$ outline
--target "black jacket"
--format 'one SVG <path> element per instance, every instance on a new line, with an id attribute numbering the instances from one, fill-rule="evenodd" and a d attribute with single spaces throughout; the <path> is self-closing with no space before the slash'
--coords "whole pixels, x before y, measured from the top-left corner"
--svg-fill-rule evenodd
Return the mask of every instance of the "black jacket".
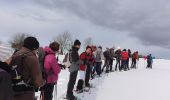
<path id="1" fill-rule="evenodd" d="M 78 51 L 79 49 L 73 46 L 71 52 L 71 62 L 75 62 L 79 61 L 79 56 Z"/>
<path id="2" fill-rule="evenodd" d="M 11 78 L 10 74 L 1 68 L 0 69 L 0 100 L 12 100 L 12 95 L 13 97 L 12 92 L 13 94 L 12 89 L 11 82 Z M 0 67 L 2 67 L 6 69 L 5 66 L 7 67 L 8 65 L 6 63 L 0 62 Z"/>

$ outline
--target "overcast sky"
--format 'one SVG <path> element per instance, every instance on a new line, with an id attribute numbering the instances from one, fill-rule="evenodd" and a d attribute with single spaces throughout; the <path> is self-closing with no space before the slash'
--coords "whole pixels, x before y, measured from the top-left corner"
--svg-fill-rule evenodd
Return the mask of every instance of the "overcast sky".
<path id="1" fill-rule="evenodd" d="M 129 48 L 133 51 L 139 50 L 140 53 L 146 54 L 151 53 L 157 57 L 170 58 L 170 9 L 170 0 L 0 0 L 0 41 L 6 42 L 10 40 L 11 36 L 17 33 L 30 33 L 36 36 L 40 41 L 41 45 L 46 45 L 58 34 L 62 33 L 66 31 L 70 32 L 74 38 L 78 38 L 82 41 L 88 37 L 92 37 L 95 44 L 104 46 L 105 47 L 119 46 L 123 49 L 124 48 Z"/>

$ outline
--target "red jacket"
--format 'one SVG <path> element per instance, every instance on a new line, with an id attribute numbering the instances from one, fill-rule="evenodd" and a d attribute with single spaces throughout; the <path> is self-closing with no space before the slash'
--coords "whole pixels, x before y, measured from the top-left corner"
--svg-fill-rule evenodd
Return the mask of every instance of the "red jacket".
<path id="1" fill-rule="evenodd" d="M 128 52 L 123 51 L 121 54 L 122 61 L 123 60 L 128 60 L 129 57 Z"/>
<path id="2" fill-rule="evenodd" d="M 133 59 L 138 59 L 138 53 L 135 52 L 133 55 Z"/>
<path id="3" fill-rule="evenodd" d="M 80 59 L 82 62 L 81 66 L 80 64 L 80 69 L 78 70 L 85 71 L 86 71 L 86 68 L 90 58 L 90 54 L 89 56 L 86 52 L 83 52 L 82 54 L 81 52 Z"/>

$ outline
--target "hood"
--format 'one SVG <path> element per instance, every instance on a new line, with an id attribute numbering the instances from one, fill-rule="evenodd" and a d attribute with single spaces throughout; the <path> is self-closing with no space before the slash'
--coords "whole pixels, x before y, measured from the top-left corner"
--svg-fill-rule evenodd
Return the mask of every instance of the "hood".
<path id="1" fill-rule="evenodd" d="M 55 53 L 51 48 L 47 47 L 45 47 L 44 50 L 47 54 L 55 54 Z"/>

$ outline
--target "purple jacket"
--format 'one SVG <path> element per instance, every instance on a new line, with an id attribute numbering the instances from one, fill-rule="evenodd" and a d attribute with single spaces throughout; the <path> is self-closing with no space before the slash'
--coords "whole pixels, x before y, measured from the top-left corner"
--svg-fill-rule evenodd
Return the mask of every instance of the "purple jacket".
<path id="1" fill-rule="evenodd" d="M 44 61 L 44 67 L 46 74 L 47 72 L 48 78 L 47 79 L 47 83 L 57 83 L 58 78 L 58 74 L 59 74 L 61 70 L 58 64 L 58 62 L 56 58 L 55 53 L 52 49 L 51 51 L 51 48 L 47 47 L 45 47 L 44 50 L 47 54 Z"/>

